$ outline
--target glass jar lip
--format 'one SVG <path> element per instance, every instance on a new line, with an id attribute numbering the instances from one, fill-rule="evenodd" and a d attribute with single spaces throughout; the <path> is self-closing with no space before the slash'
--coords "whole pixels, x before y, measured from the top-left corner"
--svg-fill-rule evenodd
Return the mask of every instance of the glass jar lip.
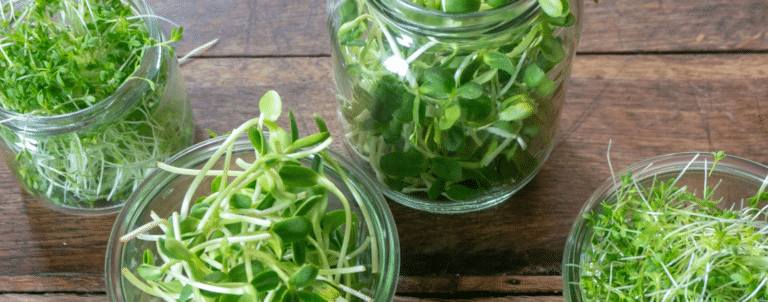
<path id="1" fill-rule="evenodd" d="M 16 132 L 33 136 L 42 136 L 55 135 L 82 130 L 111 121 L 110 116 L 118 115 L 137 105 L 140 99 L 136 98 L 125 101 L 123 96 L 139 91 L 145 91 L 151 89 L 150 84 L 141 79 L 153 77 L 160 67 L 163 53 L 161 50 L 162 46 L 158 45 L 147 49 L 136 71 L 123 83 L 119 86 L 113 94 L 91 106 L 77 111 L 58 115 L 46 116 L 27 114 L 10 111 L 0 107 L 0 125 L 7 127 Z M 148 4 L 143 0 L 129 0 L 142 17 L 149 36 L 161 42 L 165 40 L 158 21 Z"/>
<path id="2" fill-rule="evenodd" d="M 378 239 L 378 247 L 380 254 L 380 281 L 374 291 L 373 301 L 382 302 L 392 300 L 395 294 L 399 273 L 400 259 L 400 250 L 399 239 L 393 216 L 386 201 L 383 196 L 376 188 L 373 181 L 358 167 L 353 164 L 343 155 L 331 149 L 326 149 L 331 156 L 348 172 L 347 176 L 362 192 L 371 202 L 366 204 L 374 227 L 377 231 L 382 231 Z M 128 228 L 152 199 L 151 197 L 156 196 L 179 175 L 174 174 L 160 169 L 155 169 L 142 183 L 126 202 L 116 219 L 109 237 L 105 260 L 105 271 L 106 289 L 111 301 L 123 301 L 122 292 L 121 270 L 124 253 L 120 237 L 127 232 Z M 225 135 L 203 141 L 187 148 L 164 162 L 176 167 L 189 168 L 203 163 L 231 136 Z M 244 134 L 235 139 L 233 153 L 240 153 L 247 152 L 253 148 L 248 135 Z"/>
<path id="3" fill-rule="evenodd" d="M 574 280 L 578 280 L 579 271 L 575 264 L 579 263 L 582 252 L 583 243 L 588 237 L 589 230 L 584 215 L 597 207 L 602 202 L 603 198 L 610 195 L 620 186 L 620 176 L 631 172 L 634 179 L 641 183 L 661 174 L 683 175 L 682 170 L 701 173 L 710 169 L 715 157 L 711 152 L 679 152 L 649 158 L 635 163 L 613 174 L 600 185 L 586 200 L 573 223 L 566 240 L 563 257 L 562 268 L 563 294 L 566 302 L 572 302 L 581 301 L 581 294 Z M 724 173 L 723 178 L 734 178 L 739 177 L 749 180 L 753 184 L 758 185 L 768 183 L 768 166 L 754 161 L 736 156 L 728 155 L 719 161 L 713 171 Z"/>
<path id="4" fill-rule="evenodd" d="M 428 36 L 439 41 L 459 41 L 480 39 L 485 40 L 490 40 L 498 38 L 505 39 L 511 33 L 510 29 L 524 28 L 526 24 L 533 22 L 542 12 L 537 0 L 518 0 L 501 7 L 465 13 L 451 13 L 419 6 L 407 0 L 365 0 L 369 5 L 371 13 L 393 27 L 416 36 Z"/>

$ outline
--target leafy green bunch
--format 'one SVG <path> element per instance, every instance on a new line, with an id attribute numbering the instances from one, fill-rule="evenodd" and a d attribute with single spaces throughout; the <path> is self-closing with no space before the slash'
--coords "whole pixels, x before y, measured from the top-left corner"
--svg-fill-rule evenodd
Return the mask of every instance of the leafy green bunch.
<path id="1" fill-rule="evenodd" d="M 768 297 L 768 220 L 765 207 L 758 206 L 768 199 L 768 193 L 761 188 L 756 195 L 742 202 L 742 208 L 719 208 L 721 201 L 712 198 L 717 186 L 707 186 L 706 179 L 701 197 L 687 188 L 675 186 L 679 178 L 666 181 L 655 179 L 648 187 L 637 183 L 630 174 L 621 176 L 621 186 L 613 197 L 603 201 L 598 209 L 584 216 L 593 233 L 588 239 L 579 267 L 580 273 L 579 284 L 584 301 L 766 301 Z M 711 170 L 724 155 L 719 152 Z"/>
<path id="2" fill-rule="evenodd" d="M 0 135 L 8 147 L 6 159 L 20 183 L 34 195 L 66 208 L 81 209 L 112 207 L 121 203 L 143 179 L 156 161 L 164 159 L 187 146 L 192 140 L 191 114 L 183 85 L 179 80 L 178 67 L 173 56 L 174 47 L 169 44 L 181 38 L 182 29 L 173 29 L 170 40 L 160 41 L 160 36 L 151 36 L 144 19 L 155 18 L 120 0 L 36 0 L 32 1 L 3 1 L 0 12 L 0 106 L 9 113 L 0 130 Z M 51 135 L 14 131 L 59 126 L 45 124 L 35 125 L 17 121 L 18 115 L 48 117 L 66 117 L 70 114 L 78 114 L 105 100 L 129 103 L 125 110 L 115 107 L 103 115 L 114 119 L 108 120 L 98 119 L 91 125 L 75 131 L 59 131 Z M 153 60 L 155 55 L 163 59 L 157 64 L 158 72 L 147 72 L 149 78 L 135 76 L 145 58 Z M 123 94 L 115 94 L 121 86 L 127 87 Z"/>
<path id="3" fill-rule="evenodd" d="M 546 148 L 552 140 L 559 111 L 556 98 L 562 98 L 564 79 L 570 68 L 563 39 L 555 33 L 560 29 L 571 27 L 577 22 L 566 0 L 541 0 L 542 12 L 520 26 L 495 31 L 492 36 L 479 38 L 476 42 L 459 42 L 415 34 L 391 24 L 369 9 L 365 0 L 347 0 L 338 7 L 339 25 L 335 36 L 340 47 L 337 55 L 346 70 L 337 76 L 338 96 L 348 142 L 376 172 L 379 179 L 393 189 L 407 193 L 425 193 L 431 200 L 445 197 L 455 200 L 468 200 L 496 187 L 521 181 L 533 173 L 539 166 Z"/>
<path id="4" fill-rule="evenodd" d="M 136 270 L 138 277 L 126 267 L 122 272 L 124 277 L 142 291 L 169 301 L 334 301 L 371 300 L 364 292 L 370 285 L 358 276 L 370 268 L 356 263 L 359 256 L 372 260 L 373 274 L 378 268 L 375 234 L 363 232 L 358 217 L 352 210 L 349 202 L 358 202 L 364 216 L 368 215 L 356 189 L 349 181 L 339 164 L 325 149 L 332 139 L 323 120 L 315 114 L 319 133 L 300 138 L 293 115 L 289 113 L 291 129 L 286 132 L 275 123 L 282 109 L 280 97 L 271 90 L 260 99 L 261 116 L 245 123 L 234 130 L 200 169 L 183 169 L 161 163 L 160 168 L 175 173 L 194 176 L 180 210 L 167 218 L 161 218 L 152 212 L 152 221 L 123 236 L 123 242 L 136 238 L 156 242 L 155 252 L 145 251 L 143 263 Z M 232 145 L 242 133 L 247 133 L 253 148 L 254 161 L 250 162 L 241 157 L 233 161 Z M 205 176 L 213 176 L 210 194 L 192 199 Z M 351 200 L 332 182 L 327 173 L 337 174 L 356 200 Z M 337 199 L 342 209 L 329 211 L 330 199 Z M 225 163 L 221 170 L 212 170 L 213 164 L 223 158 Z M 159 227 L 163 234 L 147 234 L 148 229 Z M 361 233 L 365 238 L 357 240 Z"/>
<path id="5" fill-rule="evenodd" d="M 85 109 L 112 95 L 138 68 L 146 49 L 162 43 L 150 36 L 141 18 L 136 15 L 130 5 L 117 0 L 34 0 L 19 10 L 15 1 L 4 1 L 0 26 L 0 74 L 0 103 L 5 110 L 31 115 L 44 116 L 60 115 Z M 174 30 L 171 39 L 161 44 L 168 44 L 181 38 L 181 30 Z"/>

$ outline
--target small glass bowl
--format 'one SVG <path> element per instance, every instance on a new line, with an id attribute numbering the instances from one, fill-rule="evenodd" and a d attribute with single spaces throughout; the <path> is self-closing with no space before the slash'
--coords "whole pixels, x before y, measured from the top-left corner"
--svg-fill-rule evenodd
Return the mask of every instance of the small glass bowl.
<path id="1" fill-rule="evenodd" d="M 155 249 L 155 244 L 140 240 L 120 241 L 121 236 L 150 221 L 149 212 L 154 211 L 161 217 L 169 217 L 174 211 L 178 211 L 186 191 L 194 177 L 177 175 L 157 168 L 129 199 L 117 218 L 110 236 L 107 249 L 105 265 L 106 288 L 110 301 L 116 302 L 151 301 L 162 301 L 162 299 L 145 294 L 136 288 L 122 276 L 121 270 L 126 267 L 133 272 L 142 262 L 144 249 Z M 372 301 L 384 302 L 393 300 L 399 273 L 399 240 L 393 217 L 385 200 L 365 174 L 331 149 L 327 151 L 339 162 L 351 182 L 359 192 L 362 199 L 358 202 L 367 205 L 363 210 L 354 202 L 350 202 L 351 209 L 358 217 L 358 238 L 363 238 L 370 232 L 376 232 L 376 248 L 379 256 L 378 273 L 372 274 L 370 255 L 358 257 L 358 265 L 365 265 L 367 269 L 360 276 L 361 280 L 370 280 L 372 284 L 370 289 Z M 167 161 L 172 166 L 184 168 L 196 168 L 203 165 L 225 140 L 227 136 L 221 136 L 192 146 Z M 247 136 L 243 135 L 235 142 L 232 161 L 238 158 L 253 160 L 253 148 Z M 324 173 L 347 197 L 350 201 L 355 200 L 338 175 L 325 163 Z M 331 195 L 328 211 L 340 209 L 342 204 Z M 210 194 L 209 188 L 201 185 L 193 200 L 198 196 Z M 367 228 L 366 217 L 370 218 L 373 231 Z M 224 160 L 223 156 L 214 168 L 220 167 Z M 311 161 L 304 158 L 301 163 L 309 165 Z M 207 178 L 202 182 L 210 184 L 212 178 Z M 363 211 L 367 211 L 367 215 L 363 215 Z"/>
<path id="2" fill-rule="evenodd" d="M 736 211 L 747 204 L 746 199 L 754 196 L 760 189 L 768 173 L 768 167 L 749 160 L 733 156 L 727 156 L 718 162 L 710 175 L 705 174 L 710 171 L 715 157 L 710 153 L 687 152 L 670 154 L 651 158 L 634 164 L 613 175 L 617 178 L 609 178 L 598 187 L 585 203 L 571 229 L 565 245 L 562 270 L 564 302 L 579 302 L 584 301 L 579 283 L 581 274 L 578 266 L 586 257 L 585 251 L 591 248 L 590 241 L 594 233 L 584 217 L 587 213 L 602 214 L 602 201 L 616 201 L 616 190 L 622 187 L 620 176 L 630 173 L 641 187 L 650 186 L 655 179 L 665 182 L 680 176 L 675 187 L 687 186 L 688 192 L 696 192 L 696 196 L 700 197 L 704 187 L 704 180 L 706 175 L 708 187 L 712 188 L 717 185 L 712 199 L 723 199 L 718 207 L 723 209 L 732 208 Z M 758 206 L 765 207 L 765 201 Z"/>

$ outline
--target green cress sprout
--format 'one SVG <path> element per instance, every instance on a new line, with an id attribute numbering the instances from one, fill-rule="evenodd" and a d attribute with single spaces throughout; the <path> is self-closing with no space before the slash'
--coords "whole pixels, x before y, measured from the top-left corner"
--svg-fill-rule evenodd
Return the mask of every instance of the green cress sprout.
<path id="1" fill-rule="evenodd" d="M 742 209 L 721 209 L 716 206 L 722 201 L 711 199 L 718 185 L 708 186 L 707 180 L 718 161 L 726 155 L 718 151 L 709 174 L 705 174 L 704 187 L 701 198 L 684 187 L 677 187 L 676 183 L 680 177 L 666 181 L 655 179 L 650 187 L 642 187 L 629 173 L 620 177 L 621 186 L 613 197 L 603 201 L 599 209 L 583 216 L 593 231 L 579 264 L 581 293 L 584 301 L 768 301 L 768 224 L 765 207 L 759 208 L 758 203 L 768 200 L 768 194 L 765 190 L 768 177 L 755 196 L 742 201 Z M 685 173 L 690 164 L 680 174 Z"/>
<path id="2" fill-rule="evenodd" d="M 139 105 L 127 113 L 125 118 L 97 129 L 40 137 L 18 134 L 3 126 L 0 135 L 8 145 L 20 148 L 16 157 L 18 168 L 17 177 L 25 187 L 39 192 L 56 204 L 81 208 L 98 207 L 95 203 L 107 200 L 123 200 L 130 194 L 158 159 L 168 157 L 188 144 L 191 139 L 191 130 L 184 131 L 184 122 L 189 120 L 183 110 L 160 110 L 169 80 L 176 69 L 163 62 L 158 77 L 154 79 L 132 77 L 149 48 L 160 46 L 167 52 L 166 57 L 173 57 L 174 48 L 168 44 L 181 38 L 182 29 L 174 29 L 169 40 L 162 42 L 151 37 L 142 19 L 160 17 L 140 15 L 130 5 L 119 0 L 49 0 L 9 1 L 5 0 L 0 8 L 0 106 L 7 111 L 34 116 L 61 116 L 88 108 L 114 94 L 120 86 L 132 82 L 148 82 L 151 91 L 141 95 Z"/>
<path id="3" fill-rule="evenodd" d="M 406 48 L 393 40 L 410 38 L 369 11 L 366 0 L 346 0 L 339 6 L 340 24 L 336 38 L 340 46 L 340 57 L 345 63 L 350 95 L 338 95 L 350 145 L 371 165 L 380 180 L 394 190 L 406 193 L 424 192 L 431 199 L 446 197 L 453 200 L 469 200 L 496 186 L 519 182 L 534 172 L 539 165 L 537 147 L 554 139 L 540 125 L 539 107 L 552 99 L 559 84 L 553 80 L 565 71 L 552 71 L 567 57 L 561 38 L 553 34 L 561 28 L 574 26 L 576 19 L 567 0 L 539 0 L 543 12 L 518 29 L 508 30 L 500 45 L 483 41 L 469 45 L 424 38 L 419 47 Z M 459 13 L 495 8 L 507 4 L 506 0 L 411 0 L 418 5 L 443 11 Z M 393 57 L 409 69 L 400 73 L 391 70 L 387 64 Z"/>
<path id="4" fill-rule="evenodd" d="M 246 122 L 234 130 L 200 170 L 179 168 L 160 163 L 159 168 L 174 173 L 195 176 L 182 202 L 181 209 L 165 219 L 152 212 L 153 221 L 123 236 L 122 242 L 135 238 L 156 242 L 157 252 L 145 251 L 144 262 L 136 270 L 138 277 L 126 267 L 122 272 L 124 277 L 142 291 L 169 301 L 370 301 L 364 292 L 370 284 L 359 281 L 358 274 L 367 270 L 366 266 L 354 264 L 361 254 L 371 253 L 373 271 L 378 265 L 375 234 L 371 233 L 358 244 L 358 217 L 350 210 L 350 201 L 324 174 L 323 162 L 340 176 L 360 207 L 365 208 L 356 190 L 336 160 L 325 150 L 332 140 L 323 120 L 315 114 L 319 133 L 300 138 L 293 115 L 289 113 L 291 129 L 286 132 L 275 123 L 282 111 L 281 101 L 277 92 L 269 91 L 259 102 L 260 116 Z M 254 162 L 247 162 L 242 159 L 231 160 L 233 143 L 243 133 L 247 133 L 253 146 Z M 211 184 L 211 194 L 193 200 L 193 196 L 205 176 L 215 176 Z M 328 212 L 329 197 L 339 199 L 344 209 Z M 222 170 L 210 170 L 222 157 L 226 160 Z M 158 226 L 164 234 L 150 235 L 145 232 Z M 312 159 L 311 168 L 299 165 L 302 158 Z M 264 126 L 269 135 L 263 135 Z"/>

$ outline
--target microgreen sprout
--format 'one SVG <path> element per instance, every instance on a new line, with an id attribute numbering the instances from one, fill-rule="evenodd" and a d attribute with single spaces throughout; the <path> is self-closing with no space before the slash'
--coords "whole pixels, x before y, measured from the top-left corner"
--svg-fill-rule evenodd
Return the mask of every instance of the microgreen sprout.
<path id="1" fill-rule="evenodd" d="M 717 163 L 726 156 L 723 152 L 713 153 L 714 161 L 705 165 L 703 190 L 699 193 L 678 184 L 685 173 L 694 173 L 688 164 L 677 176 L 667 180 L 659 177 L 639 183 L 632 174 L 619 175 L 616 192 L 602 201 L 596 209 L 584 215 L 587 227 L 593 232 L 587 236 L 580 262 L 574 265 L 579 269 L 579 287 L 584 301 L 768 301 L 768 216 L 767 195 L 764 190 L 768 177 L 754 196 L 728 207 L 719 206 L 723 200 L 712 198 L 719 184 L 710 183 Z"/>
<path id="2" fill-rule="evenodd" d="M 150 34 L 146 20 L 160 18 L 143 12 L 144 8 L 117 0 L 62 0 L 12 1 L 1 2 L 0 40 L 0 104 L 10 118 L 4 119 L 0 135 L 16 157 L 8 159 L 17 179 L 34 195 L 43 197 L 62 207 L 83 209 L 109 207 L 121 204 L 144 178 L 156 161 L 166 158 L 188 145 L 192 139 L 191 114 L 173 55 L 174 47 L 170 45 L 181 38 L 182 28 L 173 28 L 170 39 Z M 64 118 L 90 114 L 87 110 L 102 102 L 126 102 L 133 105 L 118 109 L 109 109 L 93 123 L 78 130 L 63 130 L 50 134 L 37 134 L 34 126 L 25 121 L 27 116 Z M 153 60 L 159 51 L 163 59 L 155 65 L 156 72 L 139 73 L 144 58 Z M 38 128 L 45 129 L 52 125 L 40 124 Z"/>
<path id="3" fill-rule="evenodd" d="M 368 231 L 373 230 L 366 208 L 357 190 L 347 177 L 344 170 L 326 149 L 332 140 L 323 120 L 316 115 L 319 133 L 300 138 L 293 115 L 289 113 L 291 129 L 287 131 L 277 125 L 276 121 L 283 111 L 281 99 L 275 91 L 268 91 L 259 102 L 260 116 L 246 122 L 232 131 L 199 169 L 178 168 L 167 164 L 160 164 L 159 168 L 172 173 L 192 176 L 193 180 L 180 203 L 181 207 L 167 218 L 154 217 L 152 221 L 123 236 L 122 241 L 137 240 L 154 241 L 155 249 L 146 251 L 143 263 L 134 270 L 124 268 L 122 273 L 127 281 L 148 294 L 170 301 L 370 301 L 369 282 L 359 277 L 362 272 L 379 273 L 375 234 L 369 233 L 358 241 L 360 218 L 352 211 L 351 202 L 360 207 Z M 239 136 L 248 134 L 255 158 L 250 162 L 233 155 L 233 145 Z M 212 177 L 210 195 L 199 196 L 198 186 Z M 329 178 L 328 173 L 334 173 L 346 188 L 340 188 Z M 329 202 L 332 198 L 338 200 L 341 209 L 329 211 Z M 363 255 L 372 261 L 371 266 L 359 264 L 357 259 Z M 222 169 L 214 170 L 214 163 L 224 161 Z M 159 228 L 161 233 L 147 234 Z M 348 190 L 350 195 L 345 195 L 342 190 Z"/>
<path id="4" fill-rule="evenodd" d="M 575 24 L 576 19 L 567 0 L 538 0 L 542 11 L 518 27 L 489 30 L 495 35 L 493 39 L 479 38 L 477 42 L 458 42 L 465 38 L 447 39 L 427 33 L 421 36 L 391 24 L 365 0 L 345 0 L 337 7 L 338 30 L 332 34 L 339 47 L 333 51 L 344 71 L 337 74 L 338 97 L 348 143 L 364 162 L 369 163 L 379 180 L 395 191 L 418 194 L 430 199 L 473 200 L 485 192 L 524 181 L 538 169 L 553 139 L 558 110 L 551 109 L 555 99 L 561 98 L 568 61 L 570 38 L 562 38 L 559 33 Z M 510 1 L 498 0 L 411 0 L 414 4 L 451 13 L 464 13 L 495 8 L 506 5 Z M 451 19 L 446 25 L 455 26 L 464 19 Z M 417 25 L 420 20 L 408 20 Z"/>

